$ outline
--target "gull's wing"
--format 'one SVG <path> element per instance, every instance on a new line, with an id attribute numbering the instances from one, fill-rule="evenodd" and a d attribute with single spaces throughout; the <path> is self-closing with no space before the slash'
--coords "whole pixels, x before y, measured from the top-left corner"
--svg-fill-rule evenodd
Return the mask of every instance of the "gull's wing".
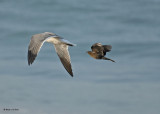
<path id="1" fill-rule="evenodd" d="M 70 56 L 68 50 L 68 45 L 63 43 L 59 44 L 54 44 L 54 46 L 58 56 L 59 56 L 60 59 L 62 64 L 63 64 L 64 67 L 71 76 L 73 77 L 73 74 L 71 65 Z"/>
<path id="2" fill-rule="evenodd" d="M 42 34 L 35 34 L 37 35 L 33 35 L 30 41 L 30 43 L 28 49 L 28 65 L 32 64 L 33 63 L 35 59 L 43 44 L 47 38 L 44 38 Z"/>

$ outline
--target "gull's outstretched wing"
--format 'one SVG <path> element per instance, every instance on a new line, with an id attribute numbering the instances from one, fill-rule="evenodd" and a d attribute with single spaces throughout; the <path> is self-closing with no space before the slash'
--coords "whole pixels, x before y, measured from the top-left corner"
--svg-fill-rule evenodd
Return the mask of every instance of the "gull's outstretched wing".
<path id="1" fill-rule="evenodd" d="M 68 50 L 68 45 L 63 43 L 59 44 L 54 44 L 54 46 L 58 56 L 59 56 L 60 59 L 62 64 L 63 64 L 64 67 L 71 76 L 73 77 L 73 74 L 71 65 L 70 56 Z"/>
<path id="2" fill-rule="evenodd" d="M 40 34 L 35 34 L 37 35 L 33 35 L 30 41 L 30 43 L 28 49 L 28 65 L 32 64 L 34 61 L 36 57 L 42 46 L 46 39 L 47 38 L 42 37 L 44 36 Z"/>

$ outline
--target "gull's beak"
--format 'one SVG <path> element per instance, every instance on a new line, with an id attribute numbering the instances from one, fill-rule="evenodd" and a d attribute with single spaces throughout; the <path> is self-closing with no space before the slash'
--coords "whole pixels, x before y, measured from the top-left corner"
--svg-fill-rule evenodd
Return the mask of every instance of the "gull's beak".
<path id="1" fill-rule="evenodd" d="M 49 37 L 55 37 L 53 38 L 59 37 L 61 37 L 57 35 L 53 35 Z"/>

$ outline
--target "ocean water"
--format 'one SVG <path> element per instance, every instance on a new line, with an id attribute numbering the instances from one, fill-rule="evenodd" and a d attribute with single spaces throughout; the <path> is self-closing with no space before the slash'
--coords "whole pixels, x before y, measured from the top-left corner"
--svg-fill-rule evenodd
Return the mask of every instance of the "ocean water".
<path id="1" fill-rule="evenodd" d="M 159 114 L 160 110 L 160 50 L 160 0 L 75 0 L 0 0 L 0 114 L 85 114 Z M 27 51 L 29 42 L 32 35 L 37 33 L 46 32 L 46 31 L 55 33 L 76 44 L 76 47 L 69 47 L 74 75 L 73 78 L 67 73 L 60 62 L 52 44 L 45 43 L 32 66 L 28 66 L 27 59 Z M 91 45 L 96 42 L 100 42 L 103 44 L 108 44 L 112 45 L 112 51 L 107 53 L 107 57 L 111 58 L 117 62 L 115 63 L 108 61 L 96 60 L 87 55 L 86 51 L 90 50 Z M 9 111 L 4 109 L 12 109 Z"/>

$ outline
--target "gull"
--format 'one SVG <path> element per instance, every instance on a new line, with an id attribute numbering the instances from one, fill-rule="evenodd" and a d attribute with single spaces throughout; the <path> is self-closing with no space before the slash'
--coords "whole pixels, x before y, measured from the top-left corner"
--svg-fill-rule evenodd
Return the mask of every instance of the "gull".
<path id="1" fill-rule="evenodd" d="M 113 62 L 115 62 L 115 61 L 109 58 L 105 57 L 106 53 L 107 52 L 111 51 L 112 46 L 110 45 L 103 45 L 100 43 L 96 43 L 91 46 L 92 51 L 87 51 L 88 54 L 95 59 L 98 59 L 109 60 Z"/>
<path id="2" fill-rule="evenodd" d="M 42 33 L 36 34 L 31 37 L 30 43 L 28 47 L 28 65 L 31 65 L 34 61 L 38 54 L 44 42 L 52 43 L 54 45 L 55 49 L 56 52 L 59 57 L 60 60 L 64 67 L 71 76 L 73 77 L 73 74 L 71 64 L 70 56 L 68 50 L 68 46 L 74 46 L 76 45 L 72 43 L 67 40 L 66 40 L 59 36 L 54 33 L 49 32 L 46 32 Z"/>

